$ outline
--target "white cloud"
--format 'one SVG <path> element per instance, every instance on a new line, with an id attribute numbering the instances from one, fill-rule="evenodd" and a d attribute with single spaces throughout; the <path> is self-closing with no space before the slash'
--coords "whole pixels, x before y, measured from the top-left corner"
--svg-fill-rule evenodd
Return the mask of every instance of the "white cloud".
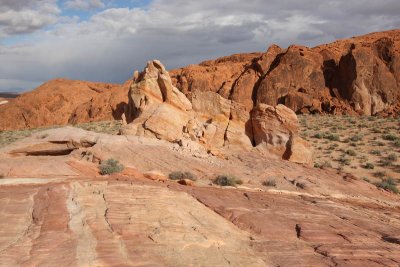
<path id="1" fill-rule="evenodd" d="M 4 37 L 8 35 L 12 35 L 24 33 L 31 33 L 47 26 L 53 24 L 57 21 L 60 11 L 55 0 L 28 0 L 24 1 L 14 0 L 0 0 L 0 37 Z"/>
<path id="2" fill-rule="evenodd" d="M 91 10 L 95 9 L 104 8 L 105 6 L 104 2 L 101 0 L 69 0 L 64 3 L 65 7 L 69 9 L 82 10 Z"/>
<path id="3" fill-rule="evenodd" d="M 269 44 L 275 43 L 284 46 L 296 43 L 310 46 L 340 38 L 381 30 L 400 27 L 400 18 L 394 10 L 400 10 L 400 0 L 384 0 L 380 1 L 364 0 L 349 2 L 345 0 L 304 0 L 300 2 L 296 0 L 282 0 L 278 1 L 266 0 L 223 0 L 219 1 L 211 0 L 196 1 L 176 0 L 156 0 L 151 4 L 143 8 L 114 8 L 106 9 L 94 15 L 87 21 L 81 21 L 77 19 L 59 19 L 51 30 L 36 32 L 31 42 L 17 46 L 0 46 L 0 61 L 13 63 L 0 65 L 0 79 L 21 80 L 21 87 L 26 85 L 25 81 L 42 81 L 61 76 L 76 79 L 122 82 L 130 77 L 134 69 L 141 69 L 147 60 L 157 58 L 163 61 L 169 69 L 232 53 L 266 50 Z M 25 10 L 24 6 L 14 6 L 14 11 Z M 0 90 L 8 90 L 0 84 Z M 11 6 L 14 1 L 6 0 Z M 50 3 L 51 0 L 41 0 Z"/>

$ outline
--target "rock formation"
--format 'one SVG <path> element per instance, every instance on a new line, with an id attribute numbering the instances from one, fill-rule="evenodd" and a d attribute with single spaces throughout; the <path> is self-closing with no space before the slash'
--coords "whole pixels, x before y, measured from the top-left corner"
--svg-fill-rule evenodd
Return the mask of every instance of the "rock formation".
<path id="1" fill-rule="evenodd" d="M 264 148 L 270 153 L 284 159 L 310 164 L 312 160 L 312 154 L 309 147 L 298 136 L 298 122 L 296 114 L 288 108 L 282 105 L 275 107 L 264 104 L 257 105 L 254 109 L 250 110 L 249 105 L 225 98 L 216 92 L 196 90 L 190 92 L 190 100 L 172 84 L 169 74 L 161 63 L 156 60 L 148 62 L 143 72 L 135 72 L 133 81 L 129 93 L 129 107 L 126 116 L 129 124 L 124 127 L 121 133 L 152 137 L 176 143 L 182 143 L 188 140 L 203 144 L 210 151 L 226 148 L 233 149 L 237 148 L 249 150 L 254 147 Z"/>
<path id="2" fill-rule="evenodd" d="M 187 95 L 196 90 L 215 92 L 226 98 L 241 103 L 249 110 L 259 103 L 272 105 L 283 104 L 298 113 L 363 114 L 361 115 L 394 114 L 400 110 L 397 105 L 400 101 L 400 30 L 394 30 L 337 41 L 333 43 L 312 48 L 294 45 L 286 49 L 273 45 L 264 53 L 258 53 L 234 55 L 213 60 L 171 71 L 172 80 L 177 87 Z"/>

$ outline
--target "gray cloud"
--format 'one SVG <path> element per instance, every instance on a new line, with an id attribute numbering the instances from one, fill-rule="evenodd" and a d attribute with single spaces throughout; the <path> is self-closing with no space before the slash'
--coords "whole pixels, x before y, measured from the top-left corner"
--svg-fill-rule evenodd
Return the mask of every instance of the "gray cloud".
<path id="1" fill-rule="evenodd" d="M 24 1 L 12 0 L 0 0 L 0 37 L 4 37 L 8 35 L 14 35 L 18 34 L 31 33 L 47 26 L 53 24 L 57 21 L 60 11 L 55 0 L 28 0 Z"/>
<path id="2" fill-rule="evenodd" d="M 400 2 L 396 0 L 361 0 L 357 1 L 335 0 L 322 1 L 318 0 L 282 0 L 278 1 L 266 0 L 225 0 L 221 1 L 209 0 L 198 1 L 170 0 L 156 0 L 146 8 L 109 8 L 94 15 L 88 21 L 60 20 L 48 31 L 40 31 L 34 34 L 32 41 L 17 45 L 0 46 L 0 62 L 14 62 L 0 65 L 0 91 L 8 89 L 5 79 L 15 87 L 20 83 L 20 88 L 31 89 L 26 87 L 57 77 L 112 82 L 122 82 L 130 77 L 134 69 L 142 69 L 146 61 L 155 58 L 162 60 L 169 69 L 232 53 L 258 51 L 266 50 L 269 45 L 276 43 L 284 47 L 294 43 L 312 46 L 342 38 L 382 30 L 400 27 L 400 19 L 397 13 L 400 8 Z M 11 5 L 15 11 L 28 9 L 9 0 L 0 0 L 1 6 Z"/>

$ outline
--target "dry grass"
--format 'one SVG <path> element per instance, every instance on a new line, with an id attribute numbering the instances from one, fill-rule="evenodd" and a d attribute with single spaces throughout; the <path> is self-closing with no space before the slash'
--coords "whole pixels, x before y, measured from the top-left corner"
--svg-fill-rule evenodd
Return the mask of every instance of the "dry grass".
<path id="1" fill-rule="evenodd" d="M 122 126 L 121 121 L 103 121 L 101 122 L 94 122 L 79 124 L 75 125 L 75 127 L 83 129 L 89 131 L 91 131 L 99 133 L 114 134 L 114 135 L 118 134 L 121 127 Z"/>
<path id="2" fill-rule="evenodd" d="M 354 174 L 367 180 L 373 182 L 378 183 L 385 179 L 393 178 L 396 182 L 400 177 L 400 118 L 355 117 L 343 116 L 315 115 L 300 115 L 299 118 L 301 126 L 300 134 L 314 146 L 314 159 L 315 167 L 331 167 L 338 170 Z"/>

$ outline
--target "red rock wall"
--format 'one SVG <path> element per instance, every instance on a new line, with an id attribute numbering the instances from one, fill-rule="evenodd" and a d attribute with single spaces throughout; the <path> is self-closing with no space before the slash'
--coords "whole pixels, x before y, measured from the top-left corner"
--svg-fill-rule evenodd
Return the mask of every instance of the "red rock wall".
<path id="1" fill-rule="evenodd" d="M 394 30 L 342 40 L 312 48 L 294 45 L 284 50 L 275 45 L 271 46 L 266 53 L 240 54 L 204 62 L 198 65 L 193 65 L 170 72 L 175 85 L 188 96 L 192 90 L 214 91 L 225 97 L 243 104 L 251 111 L 255 103 L 265 103 L 271 105 L 284 104 L 298 113 L 303 113 L 360 114 L 367 115 L 384 114 L 389 115 L 398 111 L 398 104 L 400 97 L 400 30 Z"/>

